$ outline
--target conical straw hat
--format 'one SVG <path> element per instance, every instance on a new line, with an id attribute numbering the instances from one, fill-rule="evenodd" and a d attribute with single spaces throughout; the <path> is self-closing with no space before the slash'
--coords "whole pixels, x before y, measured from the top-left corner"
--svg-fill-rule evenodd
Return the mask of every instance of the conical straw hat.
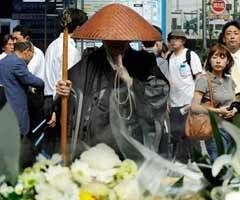
<path id="1" fill-rule="evenodd" d="M 121 4 L 111 4 L 104 7 L 97 12 L 85 23 L 81 27 L 77 27 L 73 33 L 72 37 L 78 39 L 108 40 L 119 41 L 157 41 L 161 39 L 160 33 L 140 15 L 130 8 Z"/>

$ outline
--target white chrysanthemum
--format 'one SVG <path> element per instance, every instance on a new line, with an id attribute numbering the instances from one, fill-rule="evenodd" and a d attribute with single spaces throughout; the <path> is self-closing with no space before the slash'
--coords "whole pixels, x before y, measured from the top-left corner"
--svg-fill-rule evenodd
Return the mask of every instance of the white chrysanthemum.
<path id="1" fill-rule="evenodd" d="M 83 162 L 79 160 L 75 160 L 72 164 L 70 169 L 72 174 L 73 179 L 79 183 L 83 184 L 91 182 L 93 179 L 92 174 L 91 170 L 92 171 L 89 167 L 88 164 Z"/>
<path id="2" fill-rule="evenodd" d="M 76 186 L 75 183 L 73 183 L 71 175 L 69 168 L 58 165 L 59 166 L 50 166 L 48 170 L 46 171 L 45 176 L 48 183 L 52 186 L 56 188 L 60 191 L 66 192 L 65 191 L 70 187 L 74 187 Z"/>
<path id="3" fill-rule="evenodd" d="M 62 192 L 58 191 L 56 188 L 50 187 L 52 186 L 46 183 L 44 184 L 40 184 L 36 186 L 36 191 L 37 195 L 36 193 L 35 198 L 37 200 L 63 200 L 64 198 Z"/>
<path id="4" fill-rule="evenodd" d="M 77 160 L 72 164 L 71 169 L 72 175 L 74 179 L 75 180 L 80 183 L 83 184 L 89 183 L 93 181 L 96 181 L 104 183 L 109 183 L 114 180 L 114 176 L 117 172 L 117 169 L 115 168 L 104 170 L 102 170 L 90 168 L 88 164 L 80 160 Z"/>
<path id="5" fill-rule="evenodd" d="M 0 184 L 0 194 L 5 197 L 6 197 L 11 193 L 14 191 L 13 187 L 9 186 L 5 183 L 4 182 L 1 186 Z"/>
<path id="6" fill-rule="evenodd" d="M 81 155 L 81 159 L 82 161 L 87 163 L 91 169 L 92 168 L 102 170 L 112 169 L 113 168 L 120 165 L 121 163 L 121 162 L 118 156 L 114 151 L 114 150 L 105 144 L 101 143 L 102 144 L 99 144 L 94 147 L 93 147 L 87 151 L 83 152 Z"/>
<path id="7" fill-rule="evenodd" d="M 117 169 L 115 168 L 111 169 L 105 170 L 104 171 L 96 170 L 96 180 L 103 183 L 107 183 L 105 184 L 112 182 L 114 179 L 114 175 L 117 173 Z"/>
<path id="8" fill-rule="evenodd" d="M 70 184 L 69 186 L 65 188 L 65 191 L 59 190 L 55 187 L 49 184 L 45 183 L 46 184 L 41 184 L 36 186 L 36 192 L 35 199 L 38 200 L 78 200 L 79 188 L 74 185 Z"/>
<path id="9" fill-rule="evenodd" d="M 39 154 L 36 158 L 38 164 L 52 166 L 57 165 L 62 162 L 62 158 L 61 155 L 57 154 L 53 154 L 51 158 L 52 159 L 48 159 L 41 154 Z"/>
<path id="10" fill-rule="evenodd" d="M 240 192 L 239 191 L 237 192 L 238 191 L 235 191 L 231 192 L 227 194 L 226 193 L 225 200 L 239 200 L 240 198 Z"/>
<path id="11" fill-rule="evenodd" d="M 31 168 L 27 168 L 29 169 L 25 170 L 23 174 L 19 176 L 19 178 L 18 183 L 22 184 L 24 188 L 24 189 L 28 189 L 33 187 L 37 184 L 44 181 L 45 180 L 44 175 L 44 173 L 40 171 L 37 172 L 31 169 Z"/>
<path id="12" fill-rule="evenodd" d="M 73 182 L 69 168 L 58 165 L 59 166 L 50 166 L 46 173 L 44 174 L 46 178 L 46 183 L 42 182 L 42 183 L 35 186 L 36 192 L 37 193 L 36 198 L 38 200 L 57 200 L 55 199 L 62 200 L 78 200 L 78 196 L 79 190 L 78 186 Z"/>
<path id="13" fill-rule="evenodd" d="M 121 182 L 116 186 L 114 187 L 114 191 L 115 191 L 117 195 L 119 200 L 130 200 L 128 199 L 135 200 L 140 200 L 142 199 L 142 195 L 137 181 L 135 180 L 137 179 L 125 179 L 125 180 Z"/>
<path id="14" fill-rule="evenodd" d="M 23 184 L 19 183 L 14 187 L 14 190 L 16 194 L 21 195 L 23 193 L 24 189 L 24 188 Z"/>

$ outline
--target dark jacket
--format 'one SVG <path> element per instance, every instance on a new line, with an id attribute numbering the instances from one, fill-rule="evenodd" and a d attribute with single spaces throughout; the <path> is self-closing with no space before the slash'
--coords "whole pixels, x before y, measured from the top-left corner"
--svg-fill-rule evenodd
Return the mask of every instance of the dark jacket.
<path id="1" fill-rule="evenodd" d="M 29 86 L 41 89 L 45 88 L 44 87 L 44 82 L 39 78 L 35 76 L 28 71 L 26 63 L 22 59 L 18 58 L 15 54 L 9 55 L 0 61 L 0 84 L 4 86 L 6 98 L 16 115 L 19 125 L 21 134 L 27 134 L 29 130 L 29 118 L 26 92 Z"/>
<path id="2" fill-rule="evenodd" d="M 70 97 L 69 102 L 69 125 L 70 135 L 72 139 L 71 143 L 75 143 L 75 148 L 81 148 L 80 146 L 81 140 L 91 146 L 101 142 L 108 144 L 116 150 L 118 149 L 110 125 L 109 109 L 110 105 L 110 97 L 114 87 L 115 72 L 110 65 L 107 59 L 105 49 L 102 47 L 95 51 L 89 55 L 83 57 L 81 61 L 69 70 L 69 78 L 73 84 L 73 92 Z M 136 113 L 147 121 L 151 121 L 152 117 L 161 117 L 161 110 L 166 111 L 167 102 L 169 91 L 169 86 L 168 82 L 157 66 L 155 56 L 143 51 L 135 51 L 129 48 L 123 59 L 123 63 L 133 80 L 133 85 L 131 89 L 134 93 L 136 97 L 135 106 Z M 141 134 L 138 135 L 136 139 L 142 142 Z M 82 151 L 74 148 L 70 150 L 75 152 Z M 121 88 L 124 88 L 125 84 L 121 83 Z"/>

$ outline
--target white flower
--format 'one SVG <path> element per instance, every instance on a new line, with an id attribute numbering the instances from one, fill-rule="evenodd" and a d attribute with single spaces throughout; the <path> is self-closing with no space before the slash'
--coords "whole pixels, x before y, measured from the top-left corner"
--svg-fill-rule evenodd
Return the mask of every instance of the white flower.
<path id="1" fill-rule="evenodd" d="M 21 183 L 23 185 L 24 189 L 29 189 L 33 187 L 37 184 L 43 181 L 44 181 L 44 173 L 40 171 L 35 171 L 31 168 L 28 168 L 24 170 L 23 174 L 19 176 L 18 184 L 19 183 Z"/>
<path id="2" fill-rule="evenodd" d="M 96 176 L 96 181 L 102 182 L 103 183 L 107 183 L 105 184 L 112 182 L 114 179 L 114 175 L 117 173 L 117 169 L 115 168 L 111 169 L 105 170 L 104 171 L 100 170 L 96 170 L 95 172 Z"/>
<path id="3" fill-rule="evenodd" d="M 55 187 L 47 183 L 43 184 L 41 184 L 36 186 L 36 190 L 37 194 L 35 195 L 35 199 L 38 200 L 78 200 L 79 188 L 74 185 L 70 185 L 66 188 L 65 186 L 65 191 L 59 190 Z"/>
<path id="4" fill-rule="evenodd" d="M 60 166 L 61 165 L 56 165 L 58 166 L 50 166 L 47 170 L 44 175 L 46 179 L 45 178 L 45 182 L 41 182 L 41 183 L 36 185 L 35 188 L 37 193 L 36 198 L 38 200 L 57 200 L 55 199 L 62 200 L 78 200 L 78 196 L 79 190 L 78 186 L 73 182 L 69 168 Z"/>
<path id="5" fill-rule="evenodd" d="M 116 168 L 104 170 L 102 170 L 90 168 L 88 164 L 80 160 L 76 160 L 72 165 L 71 168 L 71 172 L 74 179 L 75 180 L 80 183 L 83 184 L 89 183 L 93 181 L 96 181 L 104 183 L 110 183 L 114 178 L 115 173 L 116 175 L 117 170 Z"/>
<path id="6" fill-rule="evenodd" d="M 46 183 L 45 184 L 41 184 L 36 186 L 36 190 L 37 194 L 35 195 L 35 199 L 38 200 L 63 200 L 63 196 L 62 192 L 58 191 L 56 188 L 50 187 L 52 186 Z"/>
<path id="7" fill-rule="evenodd" d="M 11 193 L 14 191 L 13 187 L 9 186 L 5 183 L 3 183 L 0 187 L 0 194 L 5 197 L 6 197 Z"/>
<path id="8" fill-rule="evenodd" d="M 19 195 L 21 195 L 22 194 L 24 190 L 24 186 L 20 183 L 18 183 L 14 188 L 15 193 Z"/>
<path id="9" fill-rule="evenodd" d="M 114 187 L 114 191 L 115 191 L 117 195 L 119 200 L 140 200 L 142 199 L 142 195 L 137 181 L 135 180 L 137 179 L 125 179 L 125 180 L 121 182 L 116 186 Z"/>
<path id="10" fill-rule="evenodd" d="M 232 191 L 234 192 L 231 192 L 227 194 L 226 193 L 225 200 L 239 200 L 240 198 L 240 192 L 234 191 L 236 192 Z"/>
<path id="11" fill-rule="evenodd" d="M 138 170 L 138 168 L 135 162 L 129 159 L 124 160 L 121 164 L 121 165 L 117 170 L 116 178 L 118 182 L 119 181 L 120 181 L 126 178 L 130 178 L 136 175 Z"/>
<path id="12" fill-rule="evenodd" d="M 120 165 L 121 163 L 121 162 L 118 156 L 115 152 L 113 152 L 115 151 L 105 144 L 101 143 L 102 144 L 99 144 L 94 147 L 93 147 L 87 151 L 83 152 L 81 155 L 81 159 L 84 163 L 85 161 L 89 166 L 90 167 L 95 169 L 104 170 L 110 169 Z"/>
<path id="13" fill-rule="evenodd" d="M 52 154 L 54 155 L 50 158 L 52 159 L 47 159 L 46 157 L 41 154 L 39 154 L 36 158 L 37 162 L 34 164 L 33 168 L 38 169 L 38 168 L 41 169 L 46 169 L 48 165 L 49 166 L 54 166 L 60 164 L 62 162 L 62 158 L 61 155 L 57 154 Z"/>
<path id="14" fill-rule="evenodd" d="M 79 183 L 81 183 L 82 184 L 91 182 L 93 177 L 92 175 L 92 171 L 89 167 L 87 163 L 85 163 L 80 160 L 75 160 L 73 164 L 72 164 L 70 169 L 72 174 L 73 179 Z"/>
<path id="15" fill-rule="evenodd" d="M 72 178 L 71 175 L 69 168 L 58 165 L 59 166 L 50 166 L 46 172 L 45 175 L 47 182 L 51 185 L 57 188 L 58 190 L 63 191 L 70 185 L 74 184 L 73 183 L 71 179 Z"/>

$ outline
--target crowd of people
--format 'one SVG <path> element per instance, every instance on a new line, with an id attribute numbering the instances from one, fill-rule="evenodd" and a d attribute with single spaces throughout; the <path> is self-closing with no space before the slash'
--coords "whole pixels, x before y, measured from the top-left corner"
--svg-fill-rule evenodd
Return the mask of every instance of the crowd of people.
<path id="1" fill-rule="evenodd" d="M 185 134 L 185 121 L 189 110 L 198 113 L 206 113 L 210 110 L 223 119 L 229 120 L 239 112 L 240 88 L 240 23 L 236 21 L 231 21 L 225 24 L 219 37 L 219 41 L 208 50 L 207 60 L 202 62 L 197 54 L 185 46 L 187 38 L 183 30 L 174 30 L 168 34 L 166 44 L 162 40 L 162 32 L 160 28 L 151 25 L 136 13 L 127 7 L 119 4 L 113 4 L 103 8 L 88 20 L 86 13 L 78 9 L 69 9 L 71 21 L 67 26 L 68 32 L 68 68 L 69 80 L 63 81 L 61 72 L 63 41 L 63 33 L 49 45 L 45 53 L 32 44 L 29 29 L 21 25 L 14 28 L 12 34 L 3 36 L 1 45 L 2 51 L 0 58 L 0 84 L 1 104 L 8 103 L 15 114 L 18 122 L 21 139 L 21 168 L 30 165 L 38 152 L 48 156 L 59 151 L 60 123 L 60 111 L 59 100 L 61 96 L 67 96 L 69 101 L 68 125 L 69 149 L 72 159 L 78 156 L 87 147 L 103 142 L 114 148 L 120 155 L 124 156 L 112 125 L 111 110 L 112 101 L 116 101 L 118 115 L 130 136 L 151 150 L 169 159 L 173 159 L 186 163 L 191 159 L 193 148 L 200 148 L 199 141 L 191 141 Z M 98 48 L 88 48 L 81 54 L 76 47 L 75 39 L 102 40 L 103 45 Z M 217 156 L 214 138 L 204 141 L 211 159 L 215 160 Z M 232 144 L 231 138 L 223 127 L 219 127 L 225 150 Z M 214 101 L 214 107 L 202 105 L 211 98 L 207 78 L 210 77 Z M 36 141 L 40 136 L 33 133 L 35 129 L 44 126 L 45 135 L 39 146 Z M 130 41 L 141 41 L 141 49 L 135 50 L 130 45 Z M 104 17 L 113 15 L 114 19 Z"/>

